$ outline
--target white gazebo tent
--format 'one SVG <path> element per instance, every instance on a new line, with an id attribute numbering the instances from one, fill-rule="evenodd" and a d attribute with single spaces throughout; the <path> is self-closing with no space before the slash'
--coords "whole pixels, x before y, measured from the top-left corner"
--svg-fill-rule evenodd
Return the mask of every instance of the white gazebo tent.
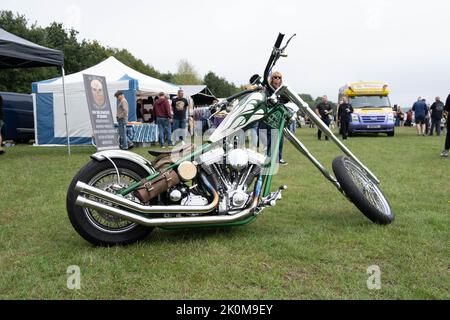
<path id="1" fill-rule="evenodd" d="M 69 136 L 71 144 L 91 144 L 92 131 L 84 87 L 83 74 L 89 74 L 102 76 L 106 78 L 108 92 L 114 119 L 116 114 L 114 93 L 118 90 L 122 91 L 129 103 L 129 121 L 136 121 L 136 95 L 157 95 L 160 91 L 169 94 L 176 94 L 179 88 L 174 85 L 143 74 L 125 65 L 112 56 L 98 64 L 79 72 L 65 76 L 66 106 L 67 112 L 64 111 L 63 78 L 58 78 L 36 82 L 32 84 L 35 126 L 36 145 L 65 145 Z M 67 116 L 69 128 L 65 128 L 65 116 Z"/>

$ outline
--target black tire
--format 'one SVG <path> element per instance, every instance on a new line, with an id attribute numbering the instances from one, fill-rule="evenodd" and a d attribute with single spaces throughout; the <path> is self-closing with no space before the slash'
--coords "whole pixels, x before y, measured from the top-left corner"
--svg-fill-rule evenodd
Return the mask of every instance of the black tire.
<path id="1" fill-rule="evenodd" d="M 333 160 L 332 167 L 335 175 L 342 188 L 346 195 L 365 216 L 375 223 L 382 225 L 390 224 L 394 219 L 394 214 L 388 201 L 380 189 L 366 174 L 356 163 L 349 158 L 344 156 L 340 156 Z M 371 190 L 366 190 L 368 186 Z"/>
<path id="2" fill-rule="evenodd" d="M 80 193 L 74 189 L 77 182 L 81 181 L 87 184 L 95 185 L 95 183 L 101 181 L 102 175 L 107 178 L 114 176 L 117 182 L 117 176 L 114 166 L 108 161 L 99 161 L 92 160 L 76 174 L 71 183 L 68 190 L 66 204 L 69 218 L 74 228 L 84 239 L 97 246 L 126 245 L 144 239 L 154 228 L 142 226 L 135 223 L 114 217 L 105 213 L 81 207 L 75 204 L 76 199 Z M 122 180 L 129 183 L 140 180 L 149 175 L 144 169 L 130 161 L 115 159 L 114 162 L 118 168 Z M 123 227 L 118 227 L 114 228 L 103 223 L 98 219 L 115 224 L 123 224 Z"/>
<path id="3" fill-rule="evenodd" d="M 387 133 L 388 137 L 393 137 L 395 135 L 395 131 L 391 131 L 393 132 L 389 132 Z"/>

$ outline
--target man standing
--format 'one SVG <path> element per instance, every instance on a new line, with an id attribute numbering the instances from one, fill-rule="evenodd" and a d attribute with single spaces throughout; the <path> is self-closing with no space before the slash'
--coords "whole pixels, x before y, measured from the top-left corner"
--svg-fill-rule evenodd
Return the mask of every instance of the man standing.
<path id="1" fill-rule="evenodd" d="M 184 98 L 184 92 L 180 89 L 178 92 L 177 97 L 172 100 L 173 120 L 173 131 L 178 134 L 177 130 L 181 130 L 178 132 L 181 134 L 179 137 L 184 145 L 184 139 L 186 127 L 187 112 L 189 104 L 186 98 Z M 175 138 L 175 143 L 179 142 L 178 141 L 178 135 Z"/>
<path id="2" fill-rule="evenodd" d="M 132 141 L 128 138 L 127 133 L 128 114 L 129 108 L 127 100 L 126 100 L 122 91 L 117 91 L 114 96 L 117 98 L 117 110 L 116 115 L 118 126 L 119 136 L 119 140 L 120 148 L 124 150 L 131 149 L 134 147 Z"/>
<path id="3" fill-rule="evenodd" d="M 316 113 L 327 126 L 329 126 L 330 122 L 329 115 L 332 111 L 332 106 L 328 101 L 328 96 L 324 95 L 321 102 L 317 105 L 315 111 Z M 322 133 L 319 127 L 318 132 L 318 140 L 321 140 L 321 135 Z M 328 136 L 325 136 L 325 140 L 328 140 Z"/>
<path id="4" fill-rule="evenodd" d="M 4 154 L 5 152 L 2 146 L 2 140 L 1 131 L 3 124 L 3 100 L 1 96 L 0 97 L 0 155 Z"/>
<path id="5" fill-rule="evenodd" d="M 426 104 L 427 108 L 427 110 L 425 118 L 425 129 L 424 134 L 427 135 L 429 134 L 430 126 L 431 126 L 430 111 L 430 104 L 427 103 L 425 98 L 421 100 Z"/>
<path id="6" fill-rule="evenodd" d="M 348 130 L 351 119 L 351 115 L 354 111 L 352 105 L 348 103 L 348 99 L 347 97 L 343 97 L 343 103 L 339 105 L 338 112 L 338 121 L 340 124 L 340 129 L 342 136 L 343 140 L 346 140 L 348 135 Z"/>
<path id="7" fill-rule="evenodd" d="M 428 112 L 428 108 L 426 104 L 422 99 L 420 96 L 417 101 L 413 104 L 412 110 L 414 113 L 415 120 L 417 131 L 417 135 L 421 135 L 425 136 L 425 119 Z"/>
<path id="8" fill-rule="evenodd" d="M 160 92 L 158 96 L 159 97 L 155 103 L 153 108 L 155 119 L 158 126 L 159 136 L 160 147 L 165 148 L 165 140 L 167 139 L 169 147 L 173 145 L 172 143 L 171 136 L 172 134 L 170 121 L 172 117 L 171 107 L 164 93 L 165 92 Z"/>
<path id="9" fill-rule="evenodd" d="M 432 136 L 433 135 L 434 127 L 436 127 L 436 131 L 438 136 L 440 136 L 441 132 L 441 122 L 443 115 L 444 105 L 442 101 L 441 102 L 440 97 L 436 97 L 435 102 L 431 105 L 430 110 L 431 108 L 431 121 L 430 136 Z"/>
<path id="10" fill-rule="evenodd" d="M 448 157 L 449 152 L 450 148 L 450 104 L 450 94 L 449 94 L 446 100 L 446 103 L 444 109 L 447 113 L 448 114 L 447 116 L 446 127 L 447 125 L 446 134 L 445 146 L 443 151 L 441 154 L 442 157 Z"/>

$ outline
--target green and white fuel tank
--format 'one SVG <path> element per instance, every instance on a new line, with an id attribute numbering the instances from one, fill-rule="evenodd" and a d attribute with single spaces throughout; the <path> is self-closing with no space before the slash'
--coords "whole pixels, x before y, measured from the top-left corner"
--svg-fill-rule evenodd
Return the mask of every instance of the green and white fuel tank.
<path id="1" fill-rule="evenodd" d="M 238 102 L 233 104 L 234 106 L 231 111 L 220 124 L 209 138 L 209 142 L 214 143 L 220 141 L 224 138 L 233 134 L 242 129 L 250 124 L 260 120 L 266 115 L 267 109 L 266 101 L 267 101 L 266 93 L 258 91 L 259 92 L 253 92 L 240 98 Z"/>

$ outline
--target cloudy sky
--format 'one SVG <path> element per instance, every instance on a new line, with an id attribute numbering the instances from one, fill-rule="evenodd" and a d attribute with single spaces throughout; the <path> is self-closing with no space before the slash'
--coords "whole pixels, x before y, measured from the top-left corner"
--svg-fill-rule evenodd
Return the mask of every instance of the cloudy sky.
<path id="1" fill-rule="evenodd" d="M 438 95 L 445 98 L 450 92 L 450 0 L 379 0 L 375 1 L 359 0 L 334 1 L 330 0 L 300 1 L 288 0 L 269 1 L 263 0 L 240 1 L 230 0 L 152 1 L 136 0 L 128 2 L 91 0 L 67 1 L 42 0 L 38 1 L 1 0 L 0 9 L 22 13 L 32 22 L 45 27 L 54 20 L 80 31 L 79 39 L 97 40 L 106 46 L 126 48 L 137 57 L 161 71 L 176 71 L 177 62 L 181 59 L 186 59 L 195 66 L 201 77 L 210 70 L 237 84 L 245 84 L 252 74 L 262 72 L 278 32 L 298 35 L 290 44 L 288 59 L 280 60 L 276 68 L 284 74 L 285 81 L 299 92 L 310 93 L 314 96 L 326 94 L 333 100 L 337 99 L 338 88 L 348 82 L 360 80 L 378 80 L 388 82 L 392 91 L 391 101 L 408 108 L 419 95 L 431 100 Z"/>

